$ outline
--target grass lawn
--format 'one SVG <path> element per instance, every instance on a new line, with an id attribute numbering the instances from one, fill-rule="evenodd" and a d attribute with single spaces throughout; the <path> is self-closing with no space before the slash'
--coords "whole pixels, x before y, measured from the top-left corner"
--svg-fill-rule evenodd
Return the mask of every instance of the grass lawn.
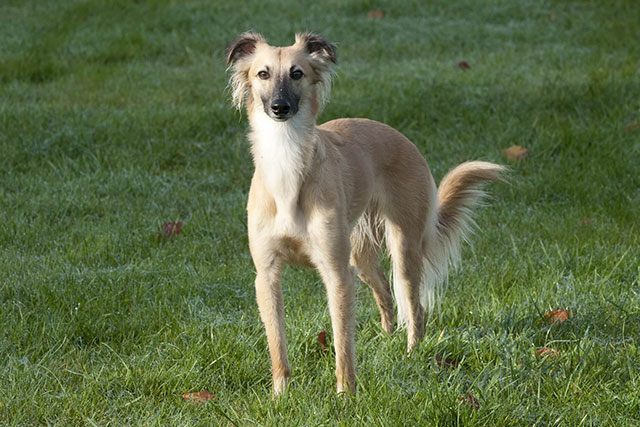
<path id="1" fill-rule="evenodd" d="M 640 425 L 640 24 L 640 4 L 634 0 L 368 1 L 265 2 L 257 1 L 68 1 L 2 0 L 0 7 L 0 425 L 254 425 Z M 248 28 L 262 32 L 273 44 L 290 44 L 296 31 L 316 30 L 337 43 L 339 66 L 331 101 L 319 119 L 365 117 L 386 122 L 412 139 L 426 157 L 438 182 L 451 167 L 471 158 L 506 163 L 501 150 L 518 143 L 532 155 L 513 167 L 509 183 L 489 186 L 493 199 L 475 215 L 481 231 L 464 250 L 462 266 L 452 274 L 441 312 L 427 323 L 425 339 L 411 356 L 405 355 L 406 333 L 382 334 L 373 295 L 358 281 L 357 346 L 358 390 L 355 396 L 336 396 L 333 353 L 322 354 L 315 335 L 325 329 L 331 343 L 330 322 L 322 283 L 315 272 L 292 267 L 285 272 L 284 285 L 292 385 L 283 399 L 272 399 L 267 347 L 253 291 L 254 271 L 247 246 L 245 203 L 253 168 L 245 136 L 247 118 L 231 109 L 223 57 L 226 44 Z M 204 389 L 217 396 L 204 406 L 185 402 L 180 395 Z M 558 308 L 569 308 L 573 315 L 563 323 L 548 325 L 543 314 Z M 158 236 L 166 221 L 183 222 L 182 233 L 169 239 Z M 536 357 L 542 346 L 556 350 L 555 356 Z M 378 7 L 385 13 L 381 19 L 367 16 Z M 436 357 L 455 361 L 438 368 Z"/>

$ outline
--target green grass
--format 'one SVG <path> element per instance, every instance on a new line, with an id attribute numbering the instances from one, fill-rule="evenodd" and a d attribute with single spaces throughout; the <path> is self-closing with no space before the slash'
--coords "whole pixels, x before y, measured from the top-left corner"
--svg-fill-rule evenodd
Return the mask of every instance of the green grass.
<path id="1" fill-rule="evenodd" d="M 624 129 L 640 119 L 640 6 L 634 1 L 406 1 L 257 2 L 157 1 L 2 1 L 0 9 L 0 424 L 115 425 L 314 424 L 371 425 L 638 425 L 640 421 L 640 173 L 640 129 Z M 333 355 L 322 356 L 315 334 L 331 328 L 322 284 L 314 272 L 291 267 L 284 279 L 292 385 L 285 398 L 272 400 L 266 341 L 258 315 L 252 283 L 254 275 L 246 240 L 245 201 L 253 168 L 245 139 L 246 119 L 231 109 L 224 65 L 225 44 L 247 28 L 262 31 L 273 44 L 290 44 L 295 31 L 316 30 L 338 44 L 339 65 L 332 98 L 320 120 L 346 116 L 383 120 L 409 136 L 426 157 L 437 180 L 462 160 L 482 159 L 504 163 L 501 150 L 515 143 L 527 147 L 533 155 L 513 168 L 509 183 L 490 186 L 493 200 L 475 216 L 482 230 L 464 250 L 462 267 L 452 275 L 441 313 L 428 323 L 425 339 L 410 357 L 405 354 L 406 337 L 403 331 L 383 336 L 371 292 L 358 282 L 357 335 L 358 391 L 354 397 L 334 395 Z M 184 403 L 180 394 L 205 389 L 218 396 L 204 407 Z M 545 312 L 565 306 L 575 313 L 566 323 L 550 326 L 541 319 Z M 172 239 L 157 238 L 163 221 L 184 221 L 183 233 Z M 534 351 L 546 345 L 561 352 L 556 359 L 538 360 Z M 438 369 L 436 354 L 462 361 L 457 369 Z M 480 400 L 480 409 L 472 409 L 458 399 L 469 391 Z M 366 16 L 375 7 L 387 13 L 380 21 Z M 462 59 L 472 66 L 467 72 L 456 66 Z"/>

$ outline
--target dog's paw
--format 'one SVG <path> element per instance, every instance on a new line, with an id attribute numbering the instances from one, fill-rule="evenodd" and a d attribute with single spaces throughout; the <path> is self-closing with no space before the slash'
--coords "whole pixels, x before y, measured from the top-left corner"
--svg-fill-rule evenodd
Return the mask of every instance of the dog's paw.
<path id="1" fill-rule="evenodd" d="M 283 377 L 273 379 L 273 387 L 274 395 L 279 396 L 283 394 L 286 390 L 288 386 L 289 381 L 288 377 L 283 376 Z"/>

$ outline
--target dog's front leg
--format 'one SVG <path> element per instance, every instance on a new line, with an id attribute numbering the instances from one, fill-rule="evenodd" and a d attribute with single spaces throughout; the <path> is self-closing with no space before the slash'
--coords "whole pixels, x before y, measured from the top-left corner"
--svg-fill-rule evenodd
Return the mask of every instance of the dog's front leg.
<path id="1" fill-rule="evenodd" d="M 255 285 L 257 301 L 261 318 L 265 328 L 272 365 L 273 389 L 276 395 L 281 394 L 287 387 L 290 375 L 290 369 L 287 354 L 285 329 L 284 324 L 284 308 L 283 295 L 280 281 L 282 265 L 278 260 L 273 260 L 265 265 L 259 262 L 255 262 L 257 271 Z"/>
<path id="2" fill-rule="evenodd" d="M 353 277 L 349 268 L 342 268 L 336 269 L 330 268 L 322 274 L 326 285 L 330 313 L 334 338 L 334 346 L 336 357 L 336 368 L 335 372 L 337 383 L 337 392 L 355 392 L 355 334 L 354 303 L 355 299 Z"/>
<path id="3" fill-rule="evenodd" d="M 355 317 L 354 308 L 355 302 L 354 275 L 349 265 L 349 257 L 350 247 L 346 225 L 343 230 L 329 229 L 322 227 L 316 228 L 315 233 L 311 236 L 313 248 L 313 260 L 325 284 L 333 332 L 334 346 L 336 357 L 337 392 L 355 392 L 356 381 L 355 374 Z M 334 224 L 336 222 L 324 220 L 323 225 Z"/>

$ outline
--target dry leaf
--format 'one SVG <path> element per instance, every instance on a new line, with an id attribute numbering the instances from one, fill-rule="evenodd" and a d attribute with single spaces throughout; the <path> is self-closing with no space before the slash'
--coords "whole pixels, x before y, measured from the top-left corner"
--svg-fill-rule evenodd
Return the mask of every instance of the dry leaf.
<path id="1" fill-rule="evenodd" d="M 457 368 L 460 364 L 460 361 L 453 359 L 449 358 L 445 358 L 443 359 L 441 355 L 436 355 L 435 357 L 438 367 L 444 369 L 453 369 Z"/>
<path id="2" fill-rule="evenodd" d="M 382 19 L 385 15 L 384 11 L 380 9 L 375 9 L 368 12 L 367 16 L 372 19 Z"/>
<path id="3" fill-rule="evenodd" d="M 458 63 L 459 68 L 466 71 L 467 70 L 471 69 L 471 67 L 466 61 L 462 61 Z"/>
<path id="4" fill-rule="evenodd" d="M 320 344 L 321 348 L 321 351 L 323 355 L 326 354 L 326 334 L 324 330 L 317 334 L 317 339 Z"/>
<path id="5" fill-rule="evenodd" d="M 542 358 L 546 358 L 544 357 L 550 358 L 554 358 L 559 356 L 560 355 L 559 351 L 556 350 L 549 347 L 542 347 L 544 348 L 537 349 L 535 353 L 537 357 Z"/>
<path id="6" fill-rule="evenodd" d="M 640 128 L 640 122 L 636 122 L 628 124 L 625 128 L 624 127 L 625 132 L 631 132 L 635 131 L 639 126 Z"/>
<path id="7" fill-rule="evenodd" d="M 556 309 L 546 313 L 543 317 L 549 324 L 560 323 L 565 321 L 572 316 L 572 311 L 569 309 Z"/>
<path id="8" fill-rule="evenodd" d="M 594 219 L 589 217 L 587 217 L 582 220 L 582 225 L 588 225 L 593 223 L 594 221 Z"/>
<path id="9" fill-rule="evenodd" d="M 480 407 L 480 403 L 478 399 L 473 395 L 469 392 L 468 392 L 463 396 L 459 397 L 459 400 L 465 403 L 472 409 L 479 409 Z"/>
<path id="10" fill-rule="evenodd" d="M 186 401 L 190 403 L 197 404 L 203 404 L 207 403 L 207 401 L 215 399 L 216 395 L 212 394 L 205 390 L 198 392 L 186 393 L 181 396 Z"/>
<path id="11" fill-rule="evenodd" d="M 555 15 L 553 13 L 549 13 L 548 17 L 550 21 L 555 21 Z"/>
<path id="12" fill-rule="evenodd" d="M 167 222 L 163 223 L 160 232 L 161 236 L 170 238 L 179 235 L 181 232 L 183 224 L 181 220 L 177 222 Z"/>
<path id="13" fill-rule="evenodd" d="M 513 161 L 518 162 L 522 159 L 527 157 L 530 155 L 529 151 L 525 148 L 519 145 L 514 145 L 504 150 L 503 151 L 503 156 L 509 161 Z"/>

